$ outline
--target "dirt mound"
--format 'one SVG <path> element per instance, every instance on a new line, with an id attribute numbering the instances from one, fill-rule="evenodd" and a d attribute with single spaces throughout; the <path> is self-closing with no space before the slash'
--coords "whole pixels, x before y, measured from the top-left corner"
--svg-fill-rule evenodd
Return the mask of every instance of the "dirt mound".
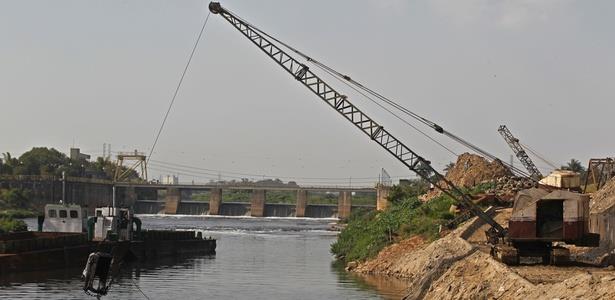
<path id="1" fill-rule="evenodd" d="M 357 272 L 369 274 L 383 274 L 392 275 L 393 270 L 392 266 L 396 265 L 405 260 L 404 255 L 411 253 L 427 246 L 425 239 L 419 236 L 414 236 L 409 238 L 388 246 L 381 250 L 375 258 L 367 261 L 358 266 L 355 271 Z"/>
<path id="2" fill-rule="evenodd" d="M 615 205 L 615 178 L 610 179 L 602 188 L 593 194 L 590 204 L 590 209 L 591 213 L 599 213 L 603 211 L 608 209 L 614 205 Z"/>
<path id="3" fill-rule="evenodd" d="M 432 282 L 441 276 L 454 263 L 465 258 L 477 250 L 470 243 L 459 237 L 460 233 L 466 227 L 461 227 L 447 235 L 429 244 L 425 244 L 424 240 L 420 238 L 414 237 L 410 239 L 388 247 L 381 251 L 377 257 L 358 266 L 354 271 L 362 273 L 393 276 L 407 279 L 411 298 L 422 298 L 424 294 L 429 288 Z"/>
<path id="4" fill-rule="evenodd" d="M 464 238 L 469 242 L 475 244 L 486 244 L 487 241 L 485 232 L 492 226 L 480 221 L 481 226 L 474 230 L 466 232 Z M 494 220 L 504 227 L 508 227 L 508 221 L 510 220 L 512 213 L 512 208 L 502 209 L 497 211 L 493 216 Z M 470 222 L 477 222 L 480 220 L 473 220 Z"/>
<path id="5" fill-rule="evenodd" d="M 419 237 L 413 237 L 386 248 L 375 258 L 358 266 L 355 271 L 362 273 L 388 275 L 406 279 L 408 284 L 406 299 L 567 299 L 572 298 L 581 299 L 615 299 L 615 273 L 613 269 L 598 268 L 542 266 L 537 265 L 509 267 L 495 260 L 489 254 L 476 250 L 481 248 L 484 225 L 476 217 L 443 237 L 429 244 Z M 510 208 L 495 212 L 495 219 L 500 223 L 505 223 L 510 217 Z M 472 244 L 462 237 L 472 240 L 476 240 L 477 244 Z"/>
<path id="6" fill-rule="evenodd" d="M 475 252 L 464 260 L 456 262 L 439 278 L 434 282 L 424 296 L 424 299 L 615 299 L 615 276 L 606 272 L 595 272 L 579 271 L 576 275 L 566 276 L 560 282 L 549 284 L 534 284 L 518 274 L 507 266 L 494 260 L 488 255 L 481 252 Z M 528 267 L 535 273 L 540 273 L 542 277 L 562 274 L 569 275 L 568 272 L 563 272 L 561 267 L 532 266 Z M 548 268 L 553 268 L 550 274 Z"/>
<path id="7" fill-rule="evenodd" d="M 513 175 L 509 169 L 499 161 L 490 162 L 478 155 L 468 153 L 464 153 L 459 156 L 458 157 L 457 161 L 452 168 L 447 171 L 445 177 L 458 187 L 471 187 L 484 182 L 493 181 L 497 181 L 502 178 L 509 177 L 513 177 Z M 437 190 L 433 190 L 423 195 L 419 198 L 423 201 L 428 201 L 440 195 L 441 191 Z"/>
<path id="8" fill-rule="evenodd" d="M 530 290 L 534 287 L 530 282 L 513 272 L 506 266 L 494 260 L 488 255 L 481 252 L 475 252 L 466 258 L 453 264 L 441 277 L 434 281 L 428 291 L 424 294 L 424 299 L 521 299 L 520 295 Z"/>
<path id="9" fill-rule="evenodd" d="M 379 256 L 358 266 L 355 271 L 359 272 L 392 276 L 414 279 L 419 279 L 423 276 L 430 270 L 437 269 L 440 264 L 451 258 L 456 258 L 467 255 L 472 250 L 472 246 L 461 238 L 451 235 L 445 237 L 437 240 L 427 246 L 421 245 L 410 251 L 406 248 L 395 245 L 390 246 L 383 250 Z"/>
<path id="10" fill-rule="evenodd" d="M 455 164 L 446 174 L 446 178 L 459 187 L 472 187 L 482 182 L 486 181 L 495 180 L 499 178 L 513 175 L 508 168 L 499 161 L 490 162 L 478 155 L 467 153 L 463 153 L 458 158 Z"/>

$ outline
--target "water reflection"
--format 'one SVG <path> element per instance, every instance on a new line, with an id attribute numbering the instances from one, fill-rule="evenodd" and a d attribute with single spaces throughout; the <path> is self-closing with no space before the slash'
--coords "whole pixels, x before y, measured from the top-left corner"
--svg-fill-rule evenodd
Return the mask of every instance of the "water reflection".
<path id="1" fill-rule="evenodd" d="M 197 256 L 168 258 L 147 263 L 125 265 L 106 299 L 144 299 L 137 286 L 152 299 L 349 299 L 399 299 L 402 295 L 392 279 L 377 280 L 345 272 L 342 267 L 332 264 L 333 258 L 329 252 L 330 245 L 335 239 L 335 233 L 327 231 L 331 220 L 306 220 L 249 218 L 245 219 L 204 218 L 200 217 L 178 218 L 142 217 L 146 228 L 156 229 L 169 228 L 204 230 L 207 234 L 218 238 L 218 247 L 216 256 Z M 0 279 L 0 298 L 19 299 L 88 299 L 81 289 L 80 274 L 81 268 L 44 272 L 13 274 Z"/>

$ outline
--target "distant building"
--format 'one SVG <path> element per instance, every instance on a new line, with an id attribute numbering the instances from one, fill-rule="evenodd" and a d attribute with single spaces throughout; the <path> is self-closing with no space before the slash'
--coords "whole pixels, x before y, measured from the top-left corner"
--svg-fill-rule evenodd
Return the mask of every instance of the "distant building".
<path id="1" fill-rule="evenodd" d="M 92 157 L 90 155 L 86 154 L 80 152 L 80 148 L 70 148 L 70 159 L 74 161 L 79 161 L 88 160 Z"/>
<path id="2" fill-rule="evenodd" d="M 161 182 L 163 184 L 168 184 L 175 185 L 179 183 L 179 177 L 177 176 L 171 175 L 167 175 L 162 177 Z"/>

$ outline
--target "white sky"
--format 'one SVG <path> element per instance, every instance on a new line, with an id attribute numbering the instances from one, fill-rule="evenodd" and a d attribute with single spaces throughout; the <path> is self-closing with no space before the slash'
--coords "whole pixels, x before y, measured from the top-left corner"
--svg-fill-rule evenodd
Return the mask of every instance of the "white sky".
<path id="1" fill-rule="evenodd" d="M 228 1 L 221 4 L 259 27 L 493 153 L 508 161 L 511 152 L 496 130 L 500 124 L 506 124 L 521 141 L 560 165 L 574 156 L 585 164 L 590 157 L 614 156 L 613 122 L 615 85 L 615 25 L 613 1 L 533 0 L 456 0 L 408 1 L 394 0 Z M 74 144 L 85 152 L 100 156 L 103 143 L 111 143 L 114 151 L 140 150 L 148 152 L 206 14 L 208 1 L 13 1 L 1 0 L 0 5 L 0 151 L 20 154 L 34 146 L 51 146 L 65 152 Z M 395 177 L 409 175 L 409 171 L 282 70 L 218 15 L 213 14 L 152 159 L 220 171 L 276 176 L 336 178 L 340 179 L 294 179 L 311 184 L 347 184 L 351 176 L 354 186 L 368 183 L 384 168 Z M 439 169 L 456 158 L 334 80 L 329 82 L 348 95 L 353 102 Z M 191 176 L 179 174 L 182 181 L 205 181 L 216 176 L 195 173 Z M 163 171 L 151 164 L 152 177 L 168 173 L 189 173 L 178 169 Z M 465 149 L 439 136 L 440 140 L 460 153 Z"/>

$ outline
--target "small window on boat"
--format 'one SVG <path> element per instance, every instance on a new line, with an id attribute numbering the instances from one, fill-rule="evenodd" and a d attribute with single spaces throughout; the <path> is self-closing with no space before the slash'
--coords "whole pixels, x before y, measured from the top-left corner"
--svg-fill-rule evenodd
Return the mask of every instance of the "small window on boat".
<path id="1" fill-rule="evenodd" d="M 51 218 L 55 218 L 57 217 L 57 213 L 55 209 L 49 209 L 48 212 L 48 216 Z"/>
<path id="2" fill-rule="evenodd" d="M 73 218 L 78 218 L 78 211 L 76 210 L 70 210 L 70 217 Z"/>
<path id="3" fill-rule="evenodd" d="M 59 210 L 59 217 L 62 218 L 67 218 L 67 211 L 65 210 Z"/>
<path id="4" fill-rule="evenodd" d="M 101 217 L 102 215 L 102 211 L 100 210 L 96 210 L 96 217 Z"/>

